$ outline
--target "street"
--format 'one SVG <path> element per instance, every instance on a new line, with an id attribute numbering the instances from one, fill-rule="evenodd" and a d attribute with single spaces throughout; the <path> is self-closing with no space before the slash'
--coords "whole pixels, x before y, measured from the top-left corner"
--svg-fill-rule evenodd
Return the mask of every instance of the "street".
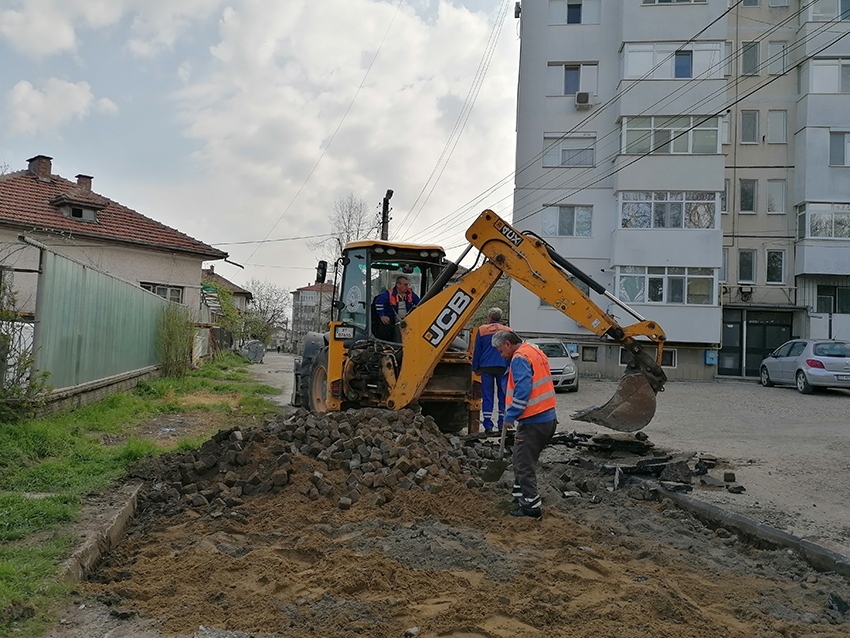
<path id="1" fill-rule="evenodd" d="M 656 417 L 643 431 L 658 448 L 669 451 L 710 453 L 726 462 L 746 491 L 736 495 L 724 491 L 694 490 L 694 496 L 816 543 L 850 556 L 850 421 L 850 391 L 830 390 L 804 396 L 791 387 L 762 388 L 756 381 L 719 381 L 714 382 L 670 382 L 659 396 Z M 579 392 L 558 394 L 559 431 L 604 432 L 604 428 L 571 420 L 568 415 L 577 409 L 606 402 L 614 393 L 616 382 L 581 378 Z M 292 386 L 293 355 L 267 352 L 263 363 L 250 366 L 256 379 L 283 391 L 272 400 L 288 407 Z M 556 460 L 561 450 L 552 447 L 542 460 Z"/>

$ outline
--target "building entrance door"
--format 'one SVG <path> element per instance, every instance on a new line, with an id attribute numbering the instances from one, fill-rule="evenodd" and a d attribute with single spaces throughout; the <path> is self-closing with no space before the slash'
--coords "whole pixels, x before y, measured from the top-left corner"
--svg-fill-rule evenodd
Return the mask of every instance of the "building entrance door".
<path id="1" fill-rule="evenodd" d="M 724 309 L 722 337 L 723 341 L 718 360 L 718 376 L 737 376 L 758 377 L 759 365 L 762 359 L 780 345 L 791 338 L 793 314 L 789 312 L 753 310 L 743 309 Z"/>

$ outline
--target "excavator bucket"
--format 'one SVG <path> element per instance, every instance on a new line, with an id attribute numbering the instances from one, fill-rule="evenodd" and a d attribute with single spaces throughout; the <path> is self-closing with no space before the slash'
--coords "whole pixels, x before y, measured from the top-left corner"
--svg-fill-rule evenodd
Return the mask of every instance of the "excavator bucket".
<path id="1" fill-rule="evenodd" d="M 654 416 L 656 408 L 656 394 L 644 374 L 636 371 L 623 376 L 613 397 L 603 406 L 586 408 L 570 415 L 572 419 L 585 422 L 594 423 L 621 432 L 635 432 L 646 426 Z"/>

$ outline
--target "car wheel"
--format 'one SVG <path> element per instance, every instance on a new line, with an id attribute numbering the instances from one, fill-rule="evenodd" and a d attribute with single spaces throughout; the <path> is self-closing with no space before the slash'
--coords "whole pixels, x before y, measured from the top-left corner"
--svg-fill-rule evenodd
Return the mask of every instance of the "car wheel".
<path id="1" fill-rule="evenodd" d="M 796 373 L 796 386 L 799 392 L 805 394 L 812 394 L 814 390 L 813 386 L 810 385 L 806 377 L 804 372 L 801 370 Z"/>
<path id="2" fill-rule="evenodd" d="M 770 378 L 767 368 L 763 366 L 760 370 L 760 382 L 762 386 L 767 387 L 773 387 L 774 385 Z"/>

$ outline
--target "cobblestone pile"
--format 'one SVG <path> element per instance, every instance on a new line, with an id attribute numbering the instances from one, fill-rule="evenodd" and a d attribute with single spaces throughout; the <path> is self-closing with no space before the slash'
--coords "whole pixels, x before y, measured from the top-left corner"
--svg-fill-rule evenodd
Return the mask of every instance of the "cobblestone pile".
<path id="1" fill-rule="evenodd" d="M 433 418 L 408 410 L 394 411 L 367 408 L 330 414 L 318 415 L 302 409 L 291 415 L 255 428 L 222 430 L 192 453 L 166 455 L 153 460 L 135 473 L 147 480 L 149 488 L 143 497 L 148 503 L 200 509 L 217 516 L 244 503 L 244 497 L 255 494 L 278 493 L 291 483 L 298 455 L 315 459 L 309 481 L 302 481 L 297 488 L 311 499 L 328 498 L 345 510 L 367 495 L 371 503 L 379 505 L 390 500 L 393 489 L 439 491 L 446 480 L 462 481 L 470 489 L 484 486 L 479 476 L 483 468 L 497 453 L 492 443 L 442 434 Z"/>

